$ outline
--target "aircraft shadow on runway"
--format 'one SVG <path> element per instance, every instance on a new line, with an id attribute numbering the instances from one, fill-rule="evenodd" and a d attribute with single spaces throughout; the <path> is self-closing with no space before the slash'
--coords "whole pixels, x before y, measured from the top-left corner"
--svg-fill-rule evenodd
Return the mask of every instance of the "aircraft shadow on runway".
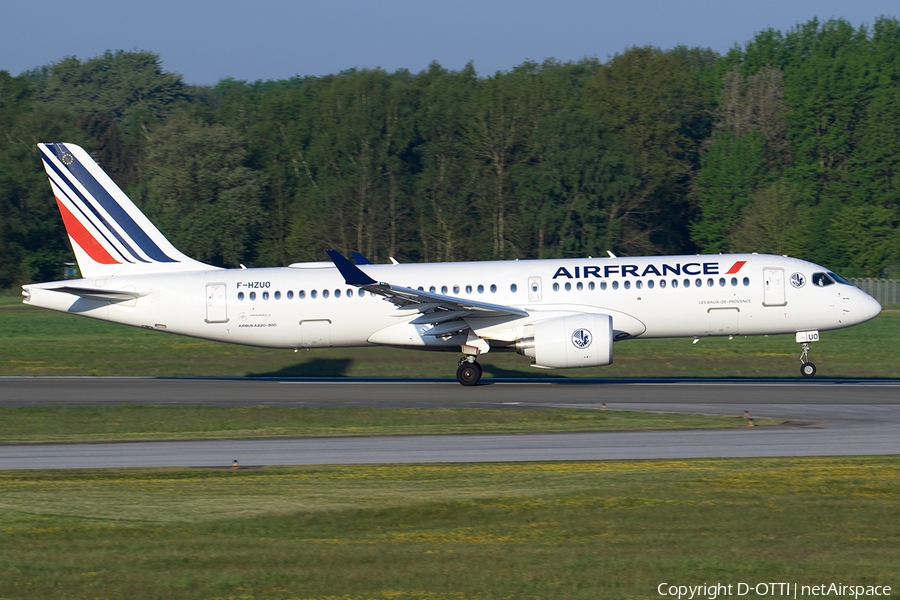
<path id="1" fill-rule="evenodd" d="M 550 371 L 546 371 L 530 368 L 530 371 L 505 369 L 494 364 L 481 363 L 485 374 L 489 374 L 492 378 L 503 379 L 545 379 L 549 378 L 558 379 L 561 377 L 559 370 Z M 490 378 L 483 378 L 480 384 L 487 384 L 491 383 Z"/>
<path id="2" fill-rule="evenodd" d="M 313 359 L 305 362 L 293 365 L 274 371 L 259 373 L 248 373 L 246 377 L 270 377 L 274 378 L 313 377 L 317 378 L 326 377 L 346 377 L 348 368 L 353 363 L 352 359 Z"/>
<path id="3" fill-rule="evenodd" d="M 347 372 L 354 360 L 345 358 L 339 359 L 314 359 L 269 372 L 247 373 L 246 378 L 316 378 L 349 377 Z M 503 380 L 508 379 L 520 380 L 525 379 L 559 379 L 558 372 L 543 372 L 536 370 L 532 372 L 518 370 L 506 369 L 493 364 L 482 364 L 485 374 L 491 376 L 482 379 L 482 385 L 491 384 L 493 379 Z M 453 363 L 448 366 L 448 379 L 452 376 Z"/>

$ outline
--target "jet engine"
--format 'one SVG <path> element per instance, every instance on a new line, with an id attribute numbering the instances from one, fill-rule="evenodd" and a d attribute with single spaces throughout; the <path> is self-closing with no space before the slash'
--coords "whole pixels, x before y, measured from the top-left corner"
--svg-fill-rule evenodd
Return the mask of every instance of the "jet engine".
<path id="1" fill-rule="evenodd" d="M 605 314 L 575 314 L 567 316 L 549 319 L 525 326 L 525 336 L 516 342 L 516 351 L 533 359 L 534 366 L 544 368 L 568 368 L 602 366 L 612 364 L 612 349 L 613 339 L 612 318 Z"/>

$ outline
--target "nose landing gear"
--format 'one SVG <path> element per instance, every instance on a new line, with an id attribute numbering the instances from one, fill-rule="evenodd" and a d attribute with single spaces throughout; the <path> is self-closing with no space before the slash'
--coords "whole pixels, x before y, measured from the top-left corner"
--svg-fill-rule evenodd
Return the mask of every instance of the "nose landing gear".
<path id="1" fill-rule="evenodd" d="M 478 384 L 481 378 L 483 371 L 481 366 L 475 359 L 475 355 L 468 355 L 460 358 L 457 373 L 457 379 L 459 383 L 465 386 L 473 386 Z"/>
<path id="2" fill-rule="evenodd" d="M 802 352 L 800 357 L 801 365 L 801 375 L 805 378 L 812 378 L 816 373 L 816 368 L 814 364 L 810 362 L 808 358 L 809 350 L 809 342 L 802 342 Z"/>

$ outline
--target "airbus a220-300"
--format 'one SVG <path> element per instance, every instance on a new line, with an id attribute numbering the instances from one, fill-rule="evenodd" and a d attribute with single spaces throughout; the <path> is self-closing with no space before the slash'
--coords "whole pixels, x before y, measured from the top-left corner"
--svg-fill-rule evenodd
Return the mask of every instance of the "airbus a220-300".
<path id="1" fill-rule="evenodd" d="M 379 346 L 460 352 L 456 379 L 464 385 L 477 385 L 483 372 L 476 358 L 491 351 L 515 351 L 530 358 L 534 367 L 557 369 L 610 365 L 615 342 L 629 339 L 781 334 L 794 334 L 801 347 L 801 374 L 811 378 L 817 370 L 808 357 L 809 343 L 819 339 L 819 332 L 851 326 L 874 318 L 882 309 L 877 301 L 827 268 L 795 258 L 758 254 L 594 258 L 412 264 L 373 264 L 357 253 L 351 253 L 355 263 L 333 249 L 326 251 L 331 261 L 293 264 L 287 267 L 224 269 L 198 262 L 178 251 L 81 147 L 65 143 L 38 144 L 83 279 L 23 285 L 24 303 L 112 322 L 210 340 L 262 347 L 292 349 L 334 347 Z"/>

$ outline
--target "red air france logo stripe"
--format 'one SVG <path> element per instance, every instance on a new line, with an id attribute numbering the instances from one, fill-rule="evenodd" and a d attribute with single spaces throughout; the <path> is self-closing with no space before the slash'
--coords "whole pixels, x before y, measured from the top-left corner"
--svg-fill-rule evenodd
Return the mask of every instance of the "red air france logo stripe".
<path id="1" fill-rule="evenodd" d="M 724 274 L 729 275 L 738 273 L 742 267 L 746 264 L 747 261 L 738 261 Z"/>
<path id="2" fill-rule="evenodd" d="M 57 198 L 57 203 L 59 207 L 67 232 L 74 242 L 78 244 L 95 262 L 102 264 L 122 264 L 112 257 L 106 250 L 90 233 L 81 223 Z"/>

